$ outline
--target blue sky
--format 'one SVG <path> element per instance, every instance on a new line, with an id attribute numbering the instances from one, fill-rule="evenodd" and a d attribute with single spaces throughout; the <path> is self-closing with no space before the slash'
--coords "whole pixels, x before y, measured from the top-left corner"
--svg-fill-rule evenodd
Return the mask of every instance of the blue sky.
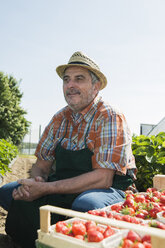
<path id="1" fill-rule="evenodd" d="M 124 112 L 132 133 L 139 135 L 140 131 L 140 123 L 157 124 L 165 115 L 164 105 L 165 86 L 165 0 L 59 0 L 61 1 L 53 0 L 0 0 L 0 70 L 7 74 L 13 75 L 17 80 L 21 79 L 20 88 L 23 93 L 22 106 L 28 113 L 25 117 L 32 122 L 33 129 L 41 125 L 42 131 L 55 113 L 66 104 L 63 96 L 61 79 L 57 75 L 55 69 L 58 65 L 67 63 L 71 55 L 76 51 L 82 51 L 94 59 L 108 79 L 108 85 L 104 90 L 100 91 L 100 95 L 112 105 L 116 106 Z"/>

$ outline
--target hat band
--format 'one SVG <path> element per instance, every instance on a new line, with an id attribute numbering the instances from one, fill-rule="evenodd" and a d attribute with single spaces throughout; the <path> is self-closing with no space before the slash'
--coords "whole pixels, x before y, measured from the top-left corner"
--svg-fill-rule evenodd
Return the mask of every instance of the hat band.
<path id="1" fill-rule="evenodd" d="M 67 64 L 80 64 L 84 65 L 89 66 L 88 64 L 81 62 L 77 61 L 73 61 L 75 62 L 71 62 Z"/>

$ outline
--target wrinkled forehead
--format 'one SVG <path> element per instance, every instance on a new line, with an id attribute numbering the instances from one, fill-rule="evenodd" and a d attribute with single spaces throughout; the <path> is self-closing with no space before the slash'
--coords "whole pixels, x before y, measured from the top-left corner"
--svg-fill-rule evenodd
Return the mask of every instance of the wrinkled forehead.
<path id="1" fill-rule="evenodd" d="M 64 76 L 68 74 L 68 75 L 71 74 L 88 74 L 89 75 L 90 74 L 88 69 L 80 67 L 81 66 L 71 66 L 67 68 L 66 68 L 63 75 Z"/>

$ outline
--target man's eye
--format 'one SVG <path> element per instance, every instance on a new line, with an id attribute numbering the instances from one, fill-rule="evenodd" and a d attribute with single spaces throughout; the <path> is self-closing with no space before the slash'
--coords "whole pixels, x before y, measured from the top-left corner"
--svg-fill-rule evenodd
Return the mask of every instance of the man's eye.
<path id="1" fill-rule="evenodd" d="M 82 80 L 84 78 L 82 77 L 77 77 L 77 80 Z"/>
<path id="2" fill-rule="evenodd" d="M 63 78 L 63 82 L 66 82 L 64 83 L 68 82 L 68 78 Z"/>

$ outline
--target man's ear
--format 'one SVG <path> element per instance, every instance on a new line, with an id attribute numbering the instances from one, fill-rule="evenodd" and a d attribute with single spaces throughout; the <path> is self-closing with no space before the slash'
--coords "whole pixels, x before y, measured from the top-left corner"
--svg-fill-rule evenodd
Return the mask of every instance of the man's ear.
<path id="1" fill-rule="evenodd" d="M 95 88 L 97 91 L 98 93 L 101 87 L 101 82 L 99 81 L 95 83 Z"/>

